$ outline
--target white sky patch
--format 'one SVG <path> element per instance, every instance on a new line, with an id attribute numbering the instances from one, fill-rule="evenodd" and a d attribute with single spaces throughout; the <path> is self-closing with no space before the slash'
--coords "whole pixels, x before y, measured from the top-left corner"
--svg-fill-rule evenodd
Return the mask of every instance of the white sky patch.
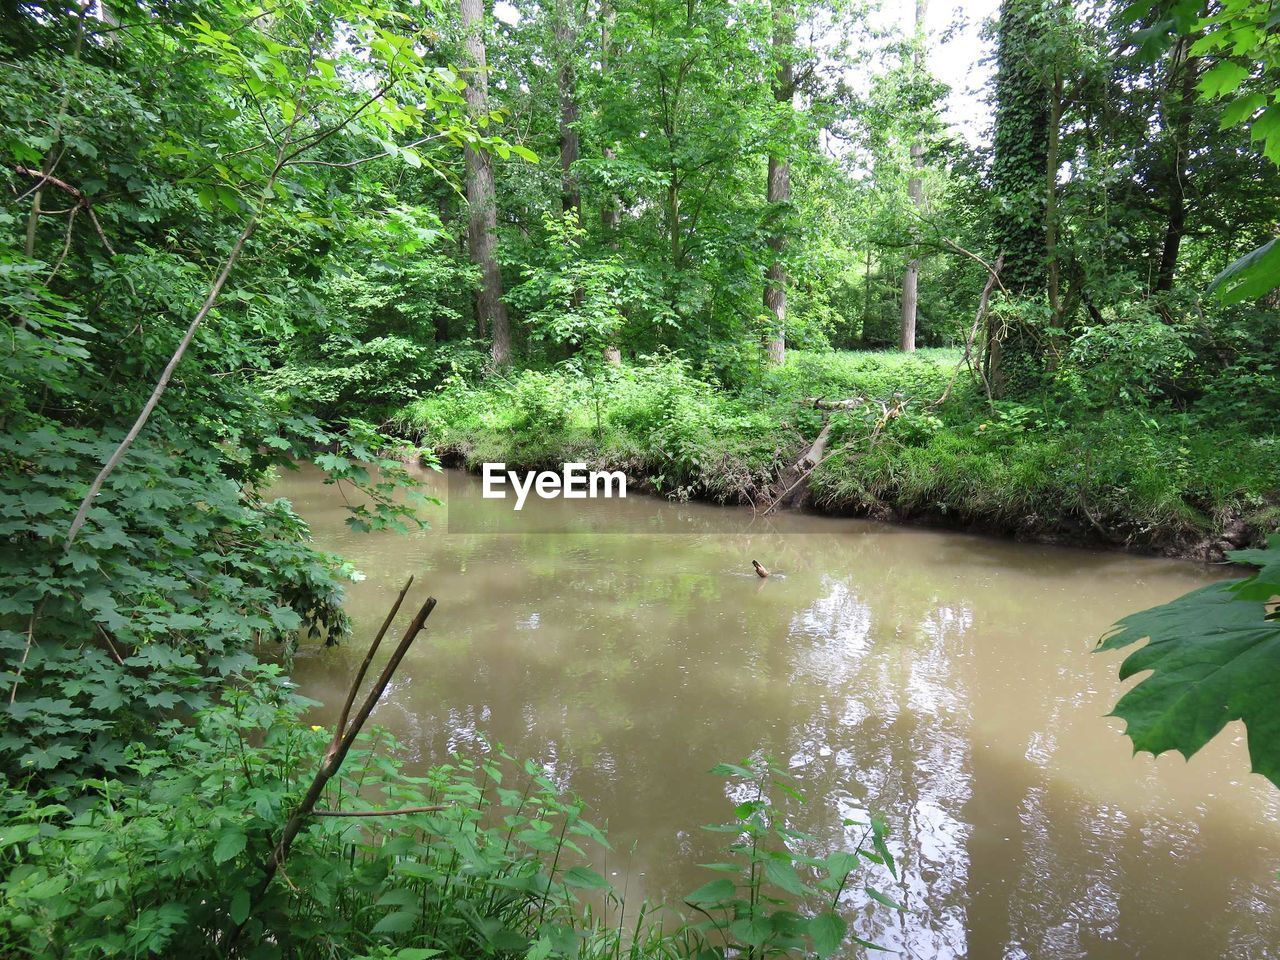
<path id="1" fill-rule="evenodd" d="M 980 143 L 991 124 L 992 115 L 985 88 L 993 73 L 991 44 L 980 37 L 984 23 L 998 15 L 999 0 L 970 0 L 957 4 L 948 4 L 935 0 L 926 13 L 926 27 L 929 39 L 928 60 L 931 72 L 951 88 L 946 104 L 945 118 L 949 125 L 960 132 L 971 145 Z M 904 13 L 904 31 L 913 29 L 914 3 L 900 3 Z"/>
<path id="2" fill-rule="evenodd" d="M 519 12 L 515 6 L 503 0 L 496 0 L 493 6 L 493 16 L 498 20 L 510 26 L 516 25 L 520 18 Z"/>

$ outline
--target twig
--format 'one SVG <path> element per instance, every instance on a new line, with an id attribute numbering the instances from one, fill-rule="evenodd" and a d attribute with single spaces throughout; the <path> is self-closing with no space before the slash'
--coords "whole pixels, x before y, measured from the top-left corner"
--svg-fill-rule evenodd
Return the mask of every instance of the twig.
<path id="1" fill-rule="evenodd" d="M 223 944 L 223 955 L 233 955 L 245 925 L 289 854 L 293 842 L 307 818 L 315 814 L 315 806 L 329 780 L 336 775 L 365 723 L 384 693 L 401 661 L 416 638 L 420 633 L 437 602 L 434 597 L 429 597 L 410 622 L 386 665 L 366 696 L 359 710 L 345 730 L 339 729 L 335 734 L 336 749 L 330 746 L 307 792 L 285 825 L 266 862 L 263 875 L 250 895 L 249 908 L 245 918 L 230 929 Z M 370 658 L 366 658 L 348 695 L 348 702 L 354 703 L 355 695 Z"/>
<path id="2" fill-rule="evenodd" d="M 314 810 L 311 814 L 318 817 L 375 817 L 412 814 L 443 811 L 454 808 L 449 804 L 438 804 L 386 810 L 348 811 Z"/>
<path id="3" fill-rule="evenodd" d="M 84 209 L 90 218 L 104 246 L 111 255 L 115 256 L 116 252 L 107 237 L 93 210 L 91 199 L 83 192 L 66 181 L 47 173 L 19 165 L 14 168 L 20 174 L 39 179 L 35 189 L 38 193 L 47 184 L 54 186 L 76 198 L 77 205 L 71 209 L 74 217 L 74 210 Z M 42 212 L 35 207 L 37 217 Z"/>
<path id="4" fill-rule="evenodd" d="M 406 595 L 415 578 L 411 574 L 400 591 L 368 649 L 364 658 L 352 682 L 335 728 L 334 737 L 325 757 L 326 762 L 336 755 L 341 743 L 355 698 L 379 646 L 399 610 Z"/>
<path id="5" fill-rule="evenodd" d="M 957 252 L 979 263 L 995 280 L 1001 291 L 1006 294 L 1010 293 L 999 278 L 1000 265 L 994 266 L 978 255 L 966 249 L 948 238 L 943 237 L 943 242 Z"/>
<path id="6" fill-rule="evenodd" d="M 942 395 L 929 405 L 929 409 L 935 409 L 947 400 L 952 390 L 961 365 L 969 365 L 970 369 L 974 369 L 971 359 L 971 353 L 977 333 L 987 314 L 990 296 L 994 285 L 999 281 L 999 273 L 1003 266 L 1004 255 L 1002 252 L 991 269 L 981 295 L 974 323 L 968 334 L 962 358 L 956 367 Z M 991 389 L 986 376 L 979 364 L 978 369 L 989 405 L 992 401 Z"/>

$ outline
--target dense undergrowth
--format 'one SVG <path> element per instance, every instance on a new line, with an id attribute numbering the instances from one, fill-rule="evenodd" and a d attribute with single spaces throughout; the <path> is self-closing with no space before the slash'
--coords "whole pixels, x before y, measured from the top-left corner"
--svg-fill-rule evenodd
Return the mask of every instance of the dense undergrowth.
<path id="1" fill-rule="evenodd" d="M 871 439 L 879 406 L 835 412 L 830 455 L 812 475 L 812 503 L 828 511 L 922 519 L 1038 539 L 1104 543 L 1198 555 L 1218 541 L 1255 539 L 1280 520 L 1280 486 L 1274 466 L 1280 439 L 1267 427 L 1240 422 L 1226 396 L 1211 404 L 1109 403 L 1091 383 L 1087 401 L 1065 386 L 1034 399 L 989 402 L 955 350 L 921 350 L 913 355 L 867 352 L 790 353 L 787 364 L 744 379 L 714 373 L 667 354 L 585 376 L 573 365 L 484 381 L 474 387 L 456 379 L 404 408 L 392 419 L 397 430 L 470 467 L 495 460 L 530 468 L 580 460 L 625 469 L 634 481 L 666 495 L 748 503 L 813 441 L 824 420 L 811 399 L 908 399 L 904 412 Z"/>
<path id="2" fill-rule="evenodd" d="M 189 723 L 174 718 L 160 724 L 161 746 L 131 745 L 117 775 L 90 782 L 95 789 L 68 805 L 57 790 L 6 789 L 0 797 L 6 819 L 0 834 L 0 946 L 5 956 L 87 958 L 101 956 L 443 958 L 499 957 L 662 960 L 691 957 L 833 955 L 852 935 L 840 913 L 842 895 L 860 885 L 868 897 L 890 908 L 897 906 L 868 883 L 895 870 L 880 819 L 860 824 L 865 845 L 833 851 L 790 827 L 784 799 L 800 799 L 789 775 L 762 757 L 713 769 L 750 798 L 737 806 L 732 822 L 707 828 L 726 834 L 728 862 L 710 865 L 717 877 L 688 895 L 678 912 L 624 904 L 594 867 L 614 856 L 604 833 L 584 818 L 581 804 L 562 794 L 549 771 L 530 761 L 519 764 L 497 747 L 476 758 L 457 757 L 416 777 L 402 768 L 403 748 L 382 732 L 363 738 L 326 790 L 321 811 L 300 834 L 276 881 L 254 899 L 267 858 L 331 740 L 326 730 L 300 722 L 307 701 L 287 691 L 275 667 L 259 667 Z"/>

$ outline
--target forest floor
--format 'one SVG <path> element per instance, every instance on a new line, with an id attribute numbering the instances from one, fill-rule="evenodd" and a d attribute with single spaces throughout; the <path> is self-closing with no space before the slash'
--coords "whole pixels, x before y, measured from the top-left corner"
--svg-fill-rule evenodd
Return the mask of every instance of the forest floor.
<path id="1" fill-rule="evenodd" d="M 721 370 L 717 378 L 672 357 L 625 365 L 590 378 L 571 371 L 522 371 L 472 387 L 454 384 L 408 405 L 392 421 L 396 431 L 433 450 L 443 461 L 475 469 L 485 462 L 505 462 L 509 468 L 539 469 L 576 461 L 626 471 L 632 485 L 670 496 L 763 506 L 771 486 L 793 466 L 830 420 L 825 456 L 807 480 L 806 506 L 822 511 L 969 530 L 1040 542 L 1103 546 L 1214 561 L 1226 550 L 1258 541 L 1280 523 L 1279 435 L 1250 433 L 1226 418 L 1203 410 L 1070 401 L 1060 397 L 990 403 L 956 350 L 921 350 L 912 355 L 875 352 L 790 353 L 786 365 L 744 378 Z M 813 399 L 869 401 L 847 410 L 823 411 Z"/>

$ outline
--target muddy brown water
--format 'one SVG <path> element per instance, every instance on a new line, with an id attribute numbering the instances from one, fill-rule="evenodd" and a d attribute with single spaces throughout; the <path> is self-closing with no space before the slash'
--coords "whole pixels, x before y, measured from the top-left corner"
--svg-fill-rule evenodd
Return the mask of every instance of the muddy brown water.
<path id="1" fill-rule="evenodd" d="M 421 472 L 421 484 L 449 501 L 426 512 L 434 528 L 409 535 L 351 533 L 341 494 L 307 471 L 284 478 L 278 488 L 311 524 L 318 543 L 351 559 L 367 578 L 349 589 L 355 637 L 338 648 L 304 645 L 294 671 L 304 693 L 323 702 L 315 722 L 331 722 L 365 646 L 407 573 L 418 576 L 410 601 L 434 594 L 441 602 L 372 719 L 400 737 L 418 766 L 477 751 L 485 737 L 544 765 L 556 781 L 588 802 L 590 818 L 607 827 L 615 851 L 597 864 L 629 899 L 675 900 L 716 876 L 696 864 L 716 860 L 723 836 L 698 829 L 731 818 L 732 792 L 707 770 L 762 748 L 788 766 L 811 799 L 796 822 L 829 847 L 858 839 L 841 821 L 874 807 L 889 819 L 901 879 L 875 878 L 908 912 L 873 909 L 856 890 L 844 905 L 854 930 L 910 958 L 1256 958 L 1280 956 L 1280 792 L 1248 770 L 1243 730 L 1234 724 L 1195 758 L 1133 756 L 1119 720 L 1105 717 L 1119 694 L 1118 654 L 1091 655 L 1095 641 L 1116 618 L 1204 584 L 1224 571 L 1181 562 L 1002 541 L 799 513 L 755 521 L 747 511 L 652 498 L 532 502 L 516 517 L 509 501 L 481 500 L 476 478 Z M 776 571 L 763 582 L 750 573 L 751 558 Z M 475 533 L 498 522 L 513 533 Z"/>

